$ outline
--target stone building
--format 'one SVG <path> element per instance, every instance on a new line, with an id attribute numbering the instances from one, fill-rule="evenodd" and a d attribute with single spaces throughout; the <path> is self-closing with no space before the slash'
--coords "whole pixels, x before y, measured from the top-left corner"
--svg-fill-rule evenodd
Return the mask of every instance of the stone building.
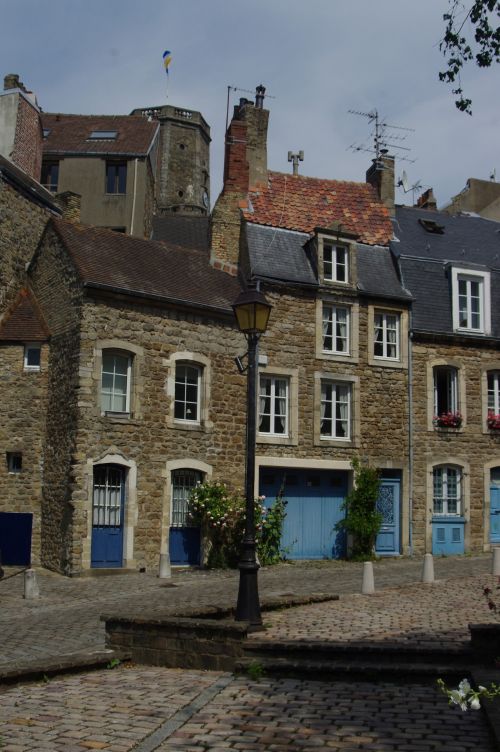
<path id="1" fill-rule="evenodd" d="M 477 214 L 485 218 L 500 221 L 500 184 L 494 180 L 485 180 L 474 178 L 469 178 L 464 189 L 452 198 L 448 204 L 442 210 L 450 214 L 465 213 L 472 213 Z"/>
<path id="2" fill-rule="evenodd" d="M 411 508 L 413 551 L 438 553 L 463 553 L 470 550 L 488 550 L 491 544 L 500 542 L 500 318 L 498 257 L 500 240 L 498 223 L 477 217 L 403 207 L 397 209 L 394 230 L 395 238 L 391 246 L 403 282 L 413 295 L 410 332 L 411 391 L 410 395 L 411 435 Z"/>
<path id="3" fill-rule="evenodd" d="M 81 195 L 81 221 L 86 224 L 109 228 L 124 233 L 147 238 L 151 236 L 155 197 L 154 192 L 158 162 L 159 124 L 138 116 L 101 116 L 42 113 L 43 137 L 43 154 L 41 183 L 54 194 L 70 191 Z"/>

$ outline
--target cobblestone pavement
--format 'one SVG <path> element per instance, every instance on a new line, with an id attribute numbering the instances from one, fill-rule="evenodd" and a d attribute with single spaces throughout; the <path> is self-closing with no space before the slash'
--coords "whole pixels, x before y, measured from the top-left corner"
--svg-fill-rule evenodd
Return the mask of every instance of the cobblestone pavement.
<path id="1" fill-rule="evenodd" d="M 481 712 L 462 713 L 447 707 L 445 699 L 431 686 L 420 684 L 401 686 L 389 683 L 328 683 L 311 681 L 235 678 L 224 674 L 141 667 L 131 667 L 55 679 L 49 682 L 0 689 L 0 749 L 4 752 L 87 752 L 92 749 L 112 752 L 186 752 L 239 750 L 243 752 L 313 752 L 319 749 L 352 752 L 359 750 L 386 752 L 493 752 L 494 748 Z"/>
<path id="2" fill-rule="evenodd" d="M 101 613 L 143 614 L 145 610 L 164 614 L 174 613 L 181 608 L 211 605 L 226 606 L 235 604 L 238 584 L 238 572 L 213 572 L 191 571 L 175 572 L 171 581 L 160 581 L 155 575 L 136 573 L 95 577 L 67 578 L 42 570 L 37 571 L 41 594 L 38 600 L 27 601 L 23 599 L 23 575 L 10 576 L 15 570 L 6 570 L 6 576 L 0 583 L 0 670 L 16 664 L 29 666 L 30 662 L 70 655 L 77 652 L 102 649 L 104 645 L 104 626 L 99 619 Z M 262 598 L 285 594 L 307 595 L 313 592 L 352 594 L 360 592 L 363 565 L 336 561 L 285 564 L 260 570 L 259 583 Z M 422 559 L 384 559 L 374 564 L 376 590 L 419 582 L 422 568 Z M 455 557 L 435 559 L 436 578 L 449 580 L 466 578 L 491 571 L 491 554 L 472 557 Z M 379 596 L 364 600 L 359 597 L 345 598 L 341 603 L 346 619 L 352 614 L 351 623 L 357 622 L 357 612 L 361 601 L 369 611 Z"/>
<path id="3" fill-rule="evenodd" d="M 345 642 L 355 642 L 362 641 L 399 643 L 403 645 L 437 646 L 448 647 L 469 641 L 468 624 L 472 622 L 498 622 L 498 617 L 488 609 L 483 593 L 484 584 L 494 589 L 498 579 L 488 574 L 482 574 L 428 584 L 416 584 L 385 590 L 369 596 L 358 594 L 343 595 L 339 601 L 312 604 L 288 610 L 265 613 L 264 618 L 266 630 L 249 636 L 260 641 L 289 640 L 329 640 Z"/>

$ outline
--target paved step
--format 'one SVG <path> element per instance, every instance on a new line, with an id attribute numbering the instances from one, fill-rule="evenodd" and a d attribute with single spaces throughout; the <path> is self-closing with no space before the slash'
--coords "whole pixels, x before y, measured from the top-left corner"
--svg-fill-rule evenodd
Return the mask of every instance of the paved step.
<path id="1" fill-rule="evenodd" d="M 244 657 L 236 664 L 239 671 L 259 671 L 259 666 L 266 674 L 273 675 L 328 679 L 341 678 L 388 679 L 394 681 L 427 679 L 442 676 L 450 677 L 461 676 L 475 660 L 469 646 L 406 646 L 400 643 L 341 642 L 271 641 L 252 638 L 244 643 Z"/>
<path id="2" fill-rule="evenodd" d="M 287 658 L 267 658 L 246 657 L 237 662 L 235 668 L 235 673 L 246 673 L 255 678 L 262 676 L 269 676 L 328 681 L 387 681 L 401 683 L 425 681 L 432 684 L 439 676 L 449 681 L 461 679 L 468 670 L 465 666 L 444 662 L 401 663 L 391 659 L 366 662 L 361 660 L 330 660 L 326 658 L 314 660 Z"/>
<path id="3" fill-rule="evenodd" d="M 127 652 L 106 649 L 91 651 L 83 651 L 56 656 L 48 656 L 38 661 L 31 661 L 11 663 L 3 667 L 0 663 L 0 685 L 27 681 L 46 680 L 57 675 L 106 668 L 113 668 L 117 665 L 130 660 L 130 656 Z"/>

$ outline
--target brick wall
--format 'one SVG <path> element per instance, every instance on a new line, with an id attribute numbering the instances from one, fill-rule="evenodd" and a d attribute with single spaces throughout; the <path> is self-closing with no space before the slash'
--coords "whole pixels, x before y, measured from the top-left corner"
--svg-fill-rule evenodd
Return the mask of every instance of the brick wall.
<path id="1" fill-rule="evenodd" d="M 42 131 L 39 111 L 23 97 L 18 94 L 18 108 L 14 147 L 11 160 L 29 175 L 40 183 L 42 156 Z"/>

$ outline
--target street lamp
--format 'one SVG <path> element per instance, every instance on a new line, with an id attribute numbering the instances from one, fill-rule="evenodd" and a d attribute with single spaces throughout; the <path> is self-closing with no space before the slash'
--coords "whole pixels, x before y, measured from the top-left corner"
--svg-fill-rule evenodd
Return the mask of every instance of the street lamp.
<path id="1" fill-rule="evenodd" d="M 252 627 L 257 628 L 262 625 L 259 602 L 257 573 L 259 568 L 256 557 L 254 501 L 256 420 L 257 390 L 257 351 L 259 338 L 266 330 L 270 313 L 272 307 L 256 285 L 251 285 L 248 290 L 242 292 L 232 306 L 240 331 L 244 333 L 248 343 L 247 388 L 247 433 L 246 456 L 246 479 L 245 488 L 246 510 L 245 530 L 240 561 L 238 565 L 240 572 L 239 590 L 235 617 L 236 621 L 248 621 Z"/>

